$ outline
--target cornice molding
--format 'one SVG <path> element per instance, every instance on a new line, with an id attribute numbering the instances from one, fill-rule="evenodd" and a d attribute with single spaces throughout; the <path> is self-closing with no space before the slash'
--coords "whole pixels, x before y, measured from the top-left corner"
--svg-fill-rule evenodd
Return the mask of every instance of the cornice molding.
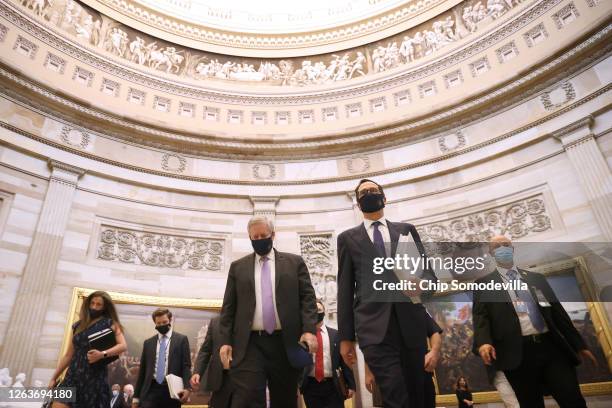
<path id="1" fill-rule="evenodd" d="M 42 27 L 39 23 L 12 4 L 0 3 L 0 15 L 41 41 L 84 63 L 127 81 L 152 89 L 171 94 L 205 101 L 231 105 L 288 106 L 304 105 L 329 102 L 359 97 L 390 90 L 433 75 L 441 71 L 473 57 L 516 32 L 564 0 L 544 0 L 522 10 L 513 18 L 501 25 L 484 31 L 483 35 L 460 47 L 442 54 L 436 60 L 418 64 L 408 64 L 406 69 L 400 72 L 368 75 L 369 82 L 365 84 L 360 80 L 355 80 L 362 83 L 351 86 L 344 83 L 336 89 L 308 92 L 302 89 L 298 92 L 281 89 L 282 94 L 268 93 L 264 95 L 254 92 L 232 93 L 189 84 L 157 75 L 138 71 L 127 65 L 121 60 L 110 54 L 102 56 L 98 51 L 69 39 L 64 33 L 48 27 Z"/>
<path id="2" fill-rule="evenodd" d="M 91 153 L 73 148 L 39 136 L 4 122 L 0 120 L 0 127 L 47 145 L 90 159 L 107 164 L 143 173 L 191 181 L 231 185 L 274 186 L 284 186 L 318 184 L 351 180 L 358 178 L 368 178 L 395 173 L 419 167 L 429 165 L 466 154 L 488 146 L 501 141 L 550 121 L 612 90 L 612 83 L 562 109 L 548 115 L 527 125 L 477 144 L 472 145 L 431 158 L 413 162 L 391 168 L 354 175 L 341 176 L 322 179 L 269 181 L 220 179 L 193 176 L 153 170 L 101 157 Z M 10 144 L 0 140 L 0 144 Z M 352 197 L 351 192 L 347 192 L 348 197 Z M 554 131 L 547 136 L 553 136 Z M 256 197 L 265 199 L 271 197 Z M 575 126 L 574 122 L 568 126 Z"/>
<path id="3" fill-rule="evenodd" d="M 271 143 L 259 143 L 221 140 L 220 138 L 175 133 L 128 121 L 69 100 L 0 67 L 0 75 L 38 95 L 45 97 L 62 107 L 61 111 L 44 104 L 33 106 L 33 102 L 41 101 L 38 97 L 24 98 L 18 90 L 8 94 L 10 98 L 69 124 L 75 122 L 74 115 L 61 113 L 66 110 L 76 112 L 78 116 L 89 115 L 93 120 L 90 124 L 92 130 L 104 136 L 135 144 L 173 151 L 192 156 L 197 152 L 199 157 L 221 158 L 235 160 L 256 159 L 263 152 L 272 160 L 291 158 L 296 160 L 306 157 L 312 158 L 315 150 L 317 158 L 339 156 L 346 145 L 353 154 L 366 150 L 381 149 L 406 143 L 408 134 L 412 141 L 454 130 L 506 108 L 556 83 L 609 54 L 612 50 L 612 43 L 606 42 L 612 28 L 612 24 L 608 24 L 568 51 L 516 80 L 482 96 L 421 119 L 380 130 L 364 131 L 348 136 L 344 133 L 330 139 L 324 138 L 307 141 L 303 139 Z M 10 92 L 11 86 L 6 86 L 6 91 Z M 180 149 L 174 143 L 183 145 Z M 552 71 L 552 76 L 546 77 Z"/>

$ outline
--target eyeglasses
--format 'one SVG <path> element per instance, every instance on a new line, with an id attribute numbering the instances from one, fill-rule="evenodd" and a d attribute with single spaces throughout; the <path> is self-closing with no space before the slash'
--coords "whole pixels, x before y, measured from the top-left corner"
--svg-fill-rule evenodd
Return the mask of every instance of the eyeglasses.
<path id="1" fill-rule="evenodd" d="M 358 191 L 358 196 L 359 198 L 369 194 L 379 194 L 381 193 L 378 187 L 373 187 L 369 188 L 365 188 L 363 189 Z"/>

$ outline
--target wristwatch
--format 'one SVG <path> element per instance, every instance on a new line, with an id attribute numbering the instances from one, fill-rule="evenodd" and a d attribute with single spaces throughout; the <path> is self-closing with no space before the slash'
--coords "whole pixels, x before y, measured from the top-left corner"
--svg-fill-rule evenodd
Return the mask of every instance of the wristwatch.
<path id="1" fill-rule="evenodd" d="M 107 351 L 103 351 L 103 354 L 104 358 L 107 358 Z"/>

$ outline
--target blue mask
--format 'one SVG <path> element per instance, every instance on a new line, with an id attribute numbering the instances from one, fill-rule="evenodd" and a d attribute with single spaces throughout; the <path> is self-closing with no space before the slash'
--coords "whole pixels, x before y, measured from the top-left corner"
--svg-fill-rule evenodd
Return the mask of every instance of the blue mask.
<path id="1" fill-rule="evenodd" d="M 513 263 L 513 248 L 508 246 L 500 246 L 494 250 L 494 256 L 498 264 L 509 264 Z"/>

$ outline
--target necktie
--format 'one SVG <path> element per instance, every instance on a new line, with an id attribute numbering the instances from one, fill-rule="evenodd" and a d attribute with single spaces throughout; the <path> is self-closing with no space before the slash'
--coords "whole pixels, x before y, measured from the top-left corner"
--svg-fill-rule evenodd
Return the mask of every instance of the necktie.
<path id="1" fill-rule="evenodd" d="M 317 331 L 317 336 L 318 348 L 315 357 L 315 379 L 319 382 L 323 381 L 324 377 L 324 373 L 323 350 L 323 343 L 321 330 L 320 327 Z"/>
<path id="2" fill-rule="evenodd" d="M 375 246 L 379 252 L 384 257 L 386 253 L 385 249 L 385 245 L 383 239 L 382 234 L 379 228 L 382 224 L 380 221 L 377 221 L 372 224 L 373 228 L 374 226 L 373 237 L 373 242 Z"/>
<path id="3" fill-rule="evenodd" d="M 261 272 L 261 284 L 262 306 L 263 327 L 268 334 L 272 334 L 274 332 L 276 325 L 276 320 L 274 308 L 272 286 L 271 273 L 268 256 L 262 257 L 263 262 Z"/>
<path id="4" fill-rule="evenodd" d="M 545 327 L 545 323 L 542 316 L 540 311 L 531 294 L 529 290 L 520 290 L 515 292 L 520 300 L 527 306 L 528 315 L 532 324 L 536 330 L 540 333 L 544 331 Z M 512 269 L 507 272 L 508 277 L 512 280 L 520 280 L 517 270 Z"/>
<path id="5" fill-rule="evenodd" d="M 156 380 L 159 384 L 163 383 L 165 375 L 166 355 L 167 342 L 167 338 L 165 335 L 161 337 L 158 355 L 157 363 Z"/>
<path id="6" fill-rule="evenodd" d="M 111 399 L 110 407 L 112 408 L 114 404 L 116 401 L 117 397 L 113 397 L 112 401 Z"/>

